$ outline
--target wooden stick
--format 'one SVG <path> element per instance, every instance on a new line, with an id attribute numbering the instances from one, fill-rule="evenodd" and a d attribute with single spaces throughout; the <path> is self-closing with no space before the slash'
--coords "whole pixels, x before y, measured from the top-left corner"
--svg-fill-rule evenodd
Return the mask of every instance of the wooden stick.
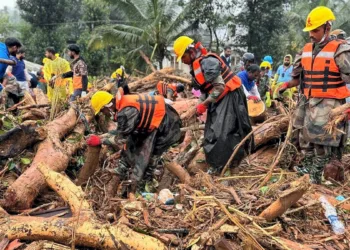
<path id="1" fill-rule="evenodd" d="M 140 50 L 139 52 L 141 56 L 150 67 L 153 72 L 156 72 L 156 70 L 150 60 L 143 51 Z"/>
<path id="2" fill-rule="evenodd" d="M 259 186 L 259 188 L 260 188 L 265 185 L 269 180 L 270 179 L 275 168 L 279 163 L 282 155 L 285 149 L 292 134 L 293 123 L 291 122 L 289 122 L 289 124 L 287 134 L 284 142 L 281 149 L 278 154 L 274 161 L 270 167 L 269 171 L 266 175 L 264 179 Z"/>
<path id="3" fill-rule="evenodd" d="M 35 104 L 31 105 L 28 105 L 16 108 L 19 110 L 29 109 L 33 108 L 37 108 L 50 107 L 51 104 Z"/>
<path id="4" fill-rule="evenodd" d="M 203 130 L 205 129 L 205 125 L 203 124 L 195 124 L 197 125 L 193 125 L 188 127 L 180 128 L 180 131 L 183 132 L 190 130 L 193 131 L 199 130 Z"/>
<path id="5" fill-rule="evenodd" d="M 243 144 L 249 139 L 250 139 L 253 134 L 256 130 L 260 128 L 267 123 L 273 121 L 282 117 L 284 117 L 284 115 L 280 115 L 278 116 L 272 117 L 261 124 L 252 130 L 240 143 L 236 145 L 235 149 L 232 154 L 222 171 L 220 175 L 220 177 L 223 177 L 224 174 L 230 165 L 238 151 Z"/>

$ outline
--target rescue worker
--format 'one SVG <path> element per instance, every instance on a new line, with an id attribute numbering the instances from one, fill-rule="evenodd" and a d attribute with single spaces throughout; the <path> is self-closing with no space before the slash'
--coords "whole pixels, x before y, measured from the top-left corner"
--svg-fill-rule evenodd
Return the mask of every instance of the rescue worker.
<path id="1" fill-rule="evenodd" d="M 258 90 L 261 98 L 265 101 L 266 105 L 269 107 L 271 106 L 270 89 L 270 83 L 271 79 L 268 75 L 268 73 L 271 68 L 271 66 L 269 62 L 265 61 L 260 64 L 260 68 L 261 72 L 260 73 L 260 77 L 257 81 Z"/>
<path id="2" fill-rule="evenodd" d="M 249 66 L 248 66 L 247 70 L 242 71 L 237 74 L 237 75 L 241 80 L 244 92 L 245 95 L 248 100 L 253 100 L 258 103 L 261 99 L 256 82 L 256 81 L 260 76 L 260 68 L 257 64 L 253 64 Z"/>
<path id="3" fill-rule="evenodd" d="M 235 66 L 233 70 L 235 74 L 236 74 L 247 69 L 250 65 L 255 63 L 255 59 L 254 54 L 247 52 L 248 53 L 244 53 L 240 62 L 236 65 Z"/>
<path id="4" fill-rule="evenodd" d="M 122 66 L 116 70 L 116 71 L 112 73 L 111 78 L 114 79 L 115 79 L 116 83 L 115 89 L 117 90 L 120 87 L 122 87 L 125 95 L 130 94 L 130 92 L 127 81 L 125 74 L 125 70 L 123 66 Z"/>
<path id="5" fill-rule="evenodd" d="M 4 104 L 5 108 L 7 109 L 18 103 L 23 96 L 23 93 L 15 77 L 9 72 L 4 74 L 2 85 L 4 89 L 1 92 L 1 103 Z"/>
<path id="6" fill-rule="evenodd" d="M 156 88 L 157 88 L 156 94 L 161 95 L 166 98 L 172 101 L 175 101 L 178 95 L 178 93 L 180 93 L 184 92 L 185 89 L 183 84 L 179 83 L 175 83 L 169 84 L 167 82 L 163 81 L 159 81 L 157 84 Z"/>
<path id="7" fill-rule="evenodd" d="M 274 99 L 278 98 L 279 94 L 277 90 L 279 86 L 280 86 L 284 83 L 290 81 L 292 78 L 291 73 L 292 75 L 293 65 L 292 63 L 293 57 L 289 54 L 284 57 L 283 63 L 284 64 L 279 66 L 276 73 L 274 77 L 274 81 L 272 85 L 273 97 Z M 293 94 L 296 90 L 296 88 L 292 88 L 294 89 L 289 89 L 284 92 L 283 95 L 285 97 L 292 98 Z"/>
<path id="8" fill-rule="evenodd" d="M 268 55 L 264 57 L 263 60 L 264 61 L 265 61 L 269 62 L 271 66 L 273 65 L 273 61 L 272 56 Z M 271 68 L 268 73 L 268 76 L 271 78 L 273 76 L 272 69 L 273 68 Z"/>
<path id="9" fill-rule="evenodd" d="M 68 46 L 68 56 L 73 60 L 70 65 L 72 66 L 70 66 L 72 70 L 68 72 L 64 73 L 59 76 L 63 78 L 64 79 L 73 77 L 73 94 L 71 95 L 69 100 L 70 102 L 75 101 L 77 97 L 82 97 L 86 96 L 87 92 L 88 82 L 88 74 L 87 65 L 85 61 L 80 55 L 80 50 L 79 46 L 75 44 L 72 44 Z"/>
<path id="10" fill-rule="evenodd" d="M 16 60 L 16 65 L 10 66 L 7 68 L 7 72 L 11 74 L 16 78 L 17 82 L 22 90 L 23 91 L 28 91 L 29 93 L 31 85 L 30 81 L 32 77 L 29 74 L 27 70 L 24 62 L 25 54 L 25 49 L 22 47 L 17 51 L 16 56 L 11 56 L 11 57 L 15 62 Z"/>
<path id="11" fill-rule="evenodd" d="M 3 78 L 6 72 L 8 65 L 16 65 L 16 61 L 10 58 L 10 55 L 15 56 L 16 56 L 17 52 L 21 47 L 22 45 L 20 41 L 18 39 L 9 37 L 11 38 L 5 38 L 5 43 L 0 42 L 0 80 Z"/>
<path id="12" fill-rule="evenodd" d="M 46 61 L 43 69 L 44 71 L 44 78 L 49 84 L 47 91 L 48 98 L 50 101 L 55 100 L 59 100 L 62 102 L 66 100 L 67 94 L 66 87 L 68 83 L 68 80 L 57 76 L 59 76 L 64 73 L 71 71 L 70 68 L 69 62 L 62 58 L 58 55 L 53 47 L 48 47 L 45 51 L 45 55 L 49 60 Z"/>
<path id="13" fill-rule="evenodd" d="M 330 38 L 333 39 L 346 40 L 346 32 L 344 30 L 340 29 L 335 29 L 337 30 L 333 30 L 330 34 Z"/>
<path id="14" fill-rule="evenodd" d="M 252 129 L 249 120 L 247 109 L 247 104 L 239 77 L 235 76 L 229 67 L 222 60 L 218 55 L 210 53 L 203 55 L 200 50 L 195 47 L 194 40 L 186 36 L 180 36 L 174 43 L 174 51 L 177 57 L 177 61 L 182 60 L 183 63 L 190 65 L 194 88 L 202 91 L 201 102 L 196 107 L 197 115 L 201 115 L 207 111 L 207 116 L 205 128 L 203 146 L 207 161 L 211 168 L 210 172 L 216 172 L 224 167 L 231 155 L 235 147 Z M 250 141 L 248 141 L 240 151 L 235 160 L 235 164 L 240 161 L 248 148 Z"/>
<path id="15" fill-rule="evenodd" d="M 121 155 L 121 159 L 114 171 L 118 176 L 120 181 L 129 178 L 132 182 L 132 192 L 135 192 L 136 184 L 142 180 L 146 181 L 146 184 L 152 182 L 153 172 L 161 155 L 172 145 L 176 143 L 180 140 L 181 134 L 180 130 L 181 124 L 180 118 L 176 111 L 170 106 L 165 104 L 164 97 L 160 96 L 151 96 L 147 94 L 131 95 L 124 95 L 122 88 L 119 88 L 115 97 L 104 91 L 99 91 L 94 94 L 91 99 L 91 105 L 96 115 L 101 112 L 115 120 L 117 123 L 117 130 L 101 136 L 95 135 L 91 135 L 87 140 L 87 144 L 91 146 L 97 146 L 101 144 L 110 145 L 116 145 L 118 140 L 126 143 Z M 140 185 L 145 184 L 141 181 Z"/>
<path id="16" fill-rule="evenodd" d="M 282 92 L 289 88 L 300 85 L 300 98 L 293 122 L 293 126 L 298 132 L 299 145 L 304 156 L 301 167 L 295 168 L 300 174 L 309 173 L 311 182 L 313 183 L 320 184 L 322 179 L 322 173 L 326 164 L 332 159 L 341 159 L 342 150 L 344 145 L 343 140 L 347 137 L 340 132 L 337 132 L 336 136 L 329 134 L 324 127 L 327 123 L 329 118 L 329 114 L 331 110 L 345 103 L 345 98 L 350 97 L 350 92 L 346 87 L 345 82 L 350 82 L 350 46 L 338 40 L 331 40 L 329 34 L 335 17 L 331 9 L 321 6 L 312 10 L 309 14 L 306 20 L 306 25 L 303 31 L 308 32 L 311 42 L 306 44 L 300 54 L 297 54 L 292 74 L 292 80 L 280 86 L 279 90 Z M 346 122 L 341 122 L 338 126 L 339 131 L 345 131 Z"/>
<path id="17" fill-rule="evenodd" d="M 231 48 L 230 46 L 226 46 L 225 45 L 224 50 L 220 55 L 221 59 L 224 61 L 227 66 L 231 68 L 231 52 L 232 54 Z"/>

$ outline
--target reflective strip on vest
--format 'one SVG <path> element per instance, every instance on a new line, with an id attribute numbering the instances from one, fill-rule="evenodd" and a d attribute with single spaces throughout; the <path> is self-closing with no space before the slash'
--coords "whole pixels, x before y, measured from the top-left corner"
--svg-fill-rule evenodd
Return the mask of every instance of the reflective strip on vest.
<path id="1" fill-rule="evenodd" d="M 341 42 L 334 40 L 327 43 L 323 49 L 317 54 L 313 56 L 312 54 L 313 50 L 313 44 L 311 43 L 306 44 L 303 50 L 301 63 L 303 67 L 304 74 L 303 83 L 303 92 L 306 97 L 342 99 L 350 96 L 350 92 L 347 88 L 345 82 L 342 80 L 340 71 L 335 61 L 334 56 Z"/>
<path id="2" fill-rule="evenodd" d="M 196 82 L 200 87 L 200 89 L 206 93 L 211 93 L 213 87 L 212 83 L 207 83 L 205 80 L 204 74 L 203 74 L 200 63 L 203 58 L 208 57 L 214 57 L 220 61 L 221 69 L 221 75 L 224 81 L 225 85 L 225 89 L 224 91 L 217 100 L 218 101 L 222 99 L 227 93 L 236 89 L 240 87 L 241 83 L 240 79 L 236 76 L 234 74 L 232 71 L 218 55 L 212 53 L 208 53 L 208 54 L 199 58 L 194 61 L 192 67 L 193 67 L 194 77 Z"/>
<path id="3" fill-rule="evenodd" d="M 139 111 L 140 115 L 140 120 L 137 126 L 137 130 L 142 133 L 150 132 L 159 127 L 165 115 L 165 104 L 164 97 L 160 96 L 153 96 L 146 94 L 140 94 L 138 95 L 124 95 L 121 99 L 119 103 L 119 111 L 127 107 L 134 107 Z"/>

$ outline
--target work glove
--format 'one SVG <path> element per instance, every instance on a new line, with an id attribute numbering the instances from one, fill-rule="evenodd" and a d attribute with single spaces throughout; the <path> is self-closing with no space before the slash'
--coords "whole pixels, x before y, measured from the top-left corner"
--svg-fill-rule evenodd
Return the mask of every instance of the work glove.
<path id="1" fill-rule="evenodd" d="M 250 96 L 246 99 L 251 100 L 252 100 L 256 103 L 260 101 L 260 98 L 256 96 Z"/>
<path id="2" fill-rule="evenodd" d="M 203 103 L 201 103 L 197 105 L 196 108 L 196 112 L 198 116 L 199 116 L 206 112 L 207 108 Z"/>
<path id="3" fill-rule="evenodd" d="M 81 97 L 85 97 L 87 94 L 87 92 L 86 91 L 82 91 L 81 96 Z"/>
<path id="4" fill-rule="evenodd" d="M 286 82 L 282 84 L 278 87 L 278 92 L 280 95 L 284 93 L 284 90 L 285 92 L 288 88 L 288 82 Z"/>
<path id="5" fill-rule="evenodd" d="M 97 146 L 101 145 L 102 141 L 101 143 L 101 138 L 97 135 L 92 134 L 92 135 L 89 136 L 86 141 L 87 145 L 92 146 Z"/>

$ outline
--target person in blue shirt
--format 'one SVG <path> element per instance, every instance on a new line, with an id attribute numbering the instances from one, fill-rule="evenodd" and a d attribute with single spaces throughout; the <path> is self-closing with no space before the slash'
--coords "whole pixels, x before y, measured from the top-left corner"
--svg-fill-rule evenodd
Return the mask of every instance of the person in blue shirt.
<path id="1" fill-rule="evenodd" d="M 291 75 L 293 70 L 293 66 L 292 59 L 293 61 L 292 55 L 289 54 L 284 57 L 283 63 L 284 64 L 279 66 L 277 71 L 274 77 L 274 84 L 272 85 L 272 89 L 274 93 L 272 98 L 276 99 L 277 95 L 278 94 L 274 91 L 282 84 L 291 80 L 292 80 L 292 76 Z M 292 98 L 293 92 L 295 91 L 295 87 L 294 89 L 290 89 L 284 92 L 283 96 L 287 97 Z"/>
<path id="2" fill-rule="evenodd" d="M 18 39 L 14 38 L 7 38 L 5 41 L 5 43 L 0 43 L 0 79 L 2 79 L 3 78 L 5 73 L 8 66 L 9 65 L 16 65 L 16 64 L 15 60 L 11 59 L 10 56 L 10 55 L 15 56 L 18 50 L 22 45 Z"/>
<path id="3" fill-rule="evenodd" d="M 259 66 L 255 64 L 252 64 L 245 70 L 238 73 L 237 75 L 241 80 L 244 92 L 248 100 L 253 100 L 258 103 L 261 99 L 256 83 L 256 81 L 259 77 L 260 75 L 260 71 L 261 71 Z"/>
<path id="4" fill-rule="evenodd" d="M 30 85 L 30 79 L 32 78 L 27 71 L 25 65 L 24 60 L 25 56 L 25 52 L 24 48 L 21 48 L 17 51 L 16 56 L 11 56 L 10 58 L 15 61 L 16 61 L 16 65 L 8 67 L 7 72 L 9 72 L 13 74 L 16 78 L 19 85 L 22 91 L 29 91 Z"/>

